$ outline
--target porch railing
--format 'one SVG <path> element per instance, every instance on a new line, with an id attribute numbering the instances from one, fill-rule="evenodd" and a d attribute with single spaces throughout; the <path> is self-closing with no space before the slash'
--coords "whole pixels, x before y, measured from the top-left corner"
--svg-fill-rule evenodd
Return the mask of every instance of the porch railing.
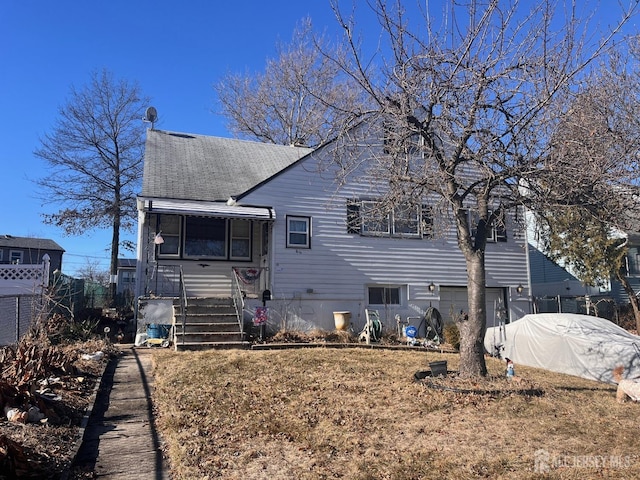
<path id="1" fill-rule="evenodd" d="M 261 288 L 264 283 L 263 275 L 269 270 L 265 267 L 232 267 L 233 276 L 232 274 L 233 280 L 245 298 L 261 298 L 262 293 Z"/>
<path id="2" fill-rule="evenodd" d="M 241 282 L 239 278 L 239 274 L 234 267 L 232 270 L 232 297 L 238 322 L 241 335 L 244 336 L 244 323 L 243 319 L 244 315 L 245 297 L 245 293 L 241 287 Z"/>
<path id="3" fill-rule="evenodd" d="M 180 312 L 182 328 L 182 334 L 181 336 L 182 342 L 183 345 L 185 341 L 186 317 L 186 313 L 188 305 L 184 275 L 182 265 L 180 265 L 179 272 L 180 294 Z"/>
<path id="4" fill-rule="evenodd" d="M 152 272 L 152 275 L 147 285 L 147 294 L 151 293 L 159 297 L 167 296 L 176 297 L 180 295 L 180 290 L 182 285 L 181 281 L 182 277 L 182 265 L 155 265 Z"/>
<path id="5" fill-rule="evenodd" d="M 262 298 L 262 289 L 266 284 L 266 277 L 262 276 L 268 274 L 268 268 L 264 267 L 232 267 L 232 296 L 238 320 L 241 333 L 244 333 L 244 329 L 243 320 L 245 308 L 245 302 L 246 298 L 252 298 L 257 299 Z"/>

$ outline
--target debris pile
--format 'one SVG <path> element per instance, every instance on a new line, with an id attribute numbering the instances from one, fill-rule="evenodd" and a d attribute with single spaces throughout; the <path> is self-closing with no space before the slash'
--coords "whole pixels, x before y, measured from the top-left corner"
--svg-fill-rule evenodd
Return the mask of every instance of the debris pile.
<path id="1" fill-rule="evenodd" d="M 71 459 L 73 447 L 78 439 L 79 427 L 85 411 L 90 404 L 95 385 L 103 371 L 108 356 L 116 351 L 99 338 L 78 343 L 52 342 L 46 325 L 36 325 L 18 344 L 0 347 L 0 478 L 58 478 Z"/>

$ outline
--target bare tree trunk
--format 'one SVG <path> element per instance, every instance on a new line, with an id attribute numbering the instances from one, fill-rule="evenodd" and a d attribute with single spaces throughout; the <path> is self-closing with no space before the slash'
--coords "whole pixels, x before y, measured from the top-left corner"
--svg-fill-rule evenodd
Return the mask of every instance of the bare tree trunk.
<path id="1" fill-rule="evenodd" d="M 487 370 L 484 355 L 484 337 L 486 326 L 486 303 L 484 251 L 476 251 L 472 255 L 468 255 L 466 259 L 468 284 L 468 300 L 469 310 L 468 315 L 464 315 L 457 321 L 460 332 L 460 361 L 459 374 L 464 377 L 471 377 L 486 376 Z"/>
<path id="2" fill-rule="evenodd" d="M 638 298 L 636 295 L 636 293 L 631 286 L 626 276 L 618 273 L 617 278 L 620 282 L 625 292 L 629 296 L 629 301 L 631 305 L 636 325 L 636 331 L 640 333 L 640 306 Z"/>

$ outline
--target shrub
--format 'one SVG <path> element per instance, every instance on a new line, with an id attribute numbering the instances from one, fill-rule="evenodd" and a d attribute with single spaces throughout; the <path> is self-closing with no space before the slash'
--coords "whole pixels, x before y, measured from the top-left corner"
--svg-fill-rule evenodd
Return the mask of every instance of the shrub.
<path id="1" fill-rule="evenodd" d="M 445 323 L 443 330 L 443 335 L 446 343 L 452 345 L 455 350 L 459 350 L 460 346 L 460 335 L 458 327 L 455 323 Z"/>

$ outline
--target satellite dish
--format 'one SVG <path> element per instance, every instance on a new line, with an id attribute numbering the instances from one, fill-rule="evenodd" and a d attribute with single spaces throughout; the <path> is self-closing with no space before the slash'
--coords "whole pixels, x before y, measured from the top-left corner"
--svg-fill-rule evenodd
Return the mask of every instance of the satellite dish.
<path id="1" fill-rule="evenodd" d="M 153 130 L 153 125 L 157 120 L 158 116 L 157 114 L 157 110 L 152 106 L 151 106 L 146 109 L 145 114 L 143 121 L 152 123 L 152 128 Z"/>

